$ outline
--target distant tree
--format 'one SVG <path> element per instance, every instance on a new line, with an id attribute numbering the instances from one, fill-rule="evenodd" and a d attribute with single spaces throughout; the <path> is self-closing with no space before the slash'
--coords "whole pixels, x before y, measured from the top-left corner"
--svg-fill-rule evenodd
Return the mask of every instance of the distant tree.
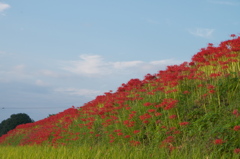
<path id="1" fill-rule="evenodd" d="M 9 119 L 3 120 L 0 124 L 0 136 L 2 136 L 2 135 L 7 133 L 9 131 L 15 128 L 17 128 L 15 127 L 21 124 L 32 123 L 34 122 L 27 114 L 23 113 L 19 113 L 17 114 L 12 114 Z"/>
<path id="2" fill-rule="evenodd" d="M 49 116 L 48 117 L 56 115 L 57 114 L 49 114 Z"/>

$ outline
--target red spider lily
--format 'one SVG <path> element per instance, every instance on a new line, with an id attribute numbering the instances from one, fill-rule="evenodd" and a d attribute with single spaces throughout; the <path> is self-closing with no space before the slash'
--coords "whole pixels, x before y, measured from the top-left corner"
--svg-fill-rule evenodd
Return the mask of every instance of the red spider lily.
<path id="1" fill-rule="evenodd" d="M 121 130 L 119 129 L 115 130 L 113 131 L 115 132 L 121 132 Z"/>
<path id="2" fill-rule="evenodd" d="M 175 138 L 173 136 L 169 136 L 164 140 L 163 139 L 162 143 L 171 143 L 175 141 Z"/>
<path id="3" fill-rule="evenodd" d="M 134 130 L 133 133 L 136 134 L 140 132 L 140 130 Z"/>
<path id="4" fill-rule="evenodd" d="M 151 109 L 147 110 L 147 112 L 151 113 L 157 111 L 154 109 Z"/>
<path id="5" fill-rule="evenodd" d="M 215 146 L 216 145 L 220 145 L 226 142 L 221 139 L 217 139 L 215 140 L 214 141 Z"/>
<path id="6" fill-rule="evenodd" d="M 141 122 L 146 124 L 150 122 L 147 120 L 144 120 Z"/>
<path id="7" fill-rule="evenodd" d="M 240 152 L 240 148 L 236 148 L 235 150 L 234 148 L 234 153 L 239 154 Z"/>
<path id="8" fill-rule="evenodd" d="M 163 125 L 162 127 L 161 125 L 161 128 L 166 129 L 167 127 Z"/>
<path id="9" fill-rule="evenodd" d="M 183 94 L 189 94 L 190 92 L 186 90 L 186 91 L 183 92 Z"/>
<path id="10" fill-rule="evenodd" d="M 131 138 L 131 135 L 127 135 L 125 136 L 123 137 L 125 138 Z"/>
<path id="11" fill-rule="evenodd" d="M 236 108 L 235 110 L 233 110 L 232 114 L 236 116 L 236 117 L 240 116 L 240 114 Z"/>
<path id="12" fill-rule="evenodd" d="M 173 115 L 169 116 L 169 119 L 174 119 L 178 116 L 176 115 Z"/>
<path id="13" fill-rule="evenodd" d="M 162 114 L 158 112 L 157 113 L 156 111 L 155 116 L 161 116 Z"/>
<path id="14" fill-rule="evenodd" d="M 233 130 L 236 131 L 240 130 L 240 125 L 238 125 L 234 127 Z"/>
<path id="15" fill-rule="evenodd" d="M 189 124 L 189 122 L 183 122 L 179 123 L 180 126 L 184 126 Z"/>
<path id="16" fill-rule="evenodd" d="M 126 120 L 122 123 L 128 127 L 133 127 L 135 123 L 134 121 L 132 121 Z"/>
<path id="17" fill-rule="evenodd" d="M 133 140 L 129 141 L 132 146 L 136 146 L 141 144 L 141 142 L 140 141 L 136 141 Z"/>
<path id="18" fill-rule="evenodd" d="M 124 109 L 129 110 L 131 109 L 131 107 L 127 107 Z"/>
<path id="19" fill-rule="evenodd" d="M 215 93 L 215 90 L 209 90 L 209 93 Z"/>
<path id="20" fill-rule="evenodd" d="M 147 113 L 146 113 L 144 114 L 140 116 L 139 115 L 140 120 L 143 120 L 148 119 L 153 117 L 149 114 Z"/>
<path id="21" fill-rule="evenodd" d="M 214 73 L 210 74 L 210 77 L 214 77 L 215 78 L 222 75 L 220 74 L 222 73 Z"/>
<path id="22" fill-rule="evenodd" d="M 233 38 L 237 36 L 235 34 L 231 34 L 230 37 L 234 37 Z"/>
<path id="23" fill-rule="evenodd" d="M 180 131 L 176 130 L 178 131 L 174 131 L 173 134 L 180 134 L 182 132 Z"/>
<path id="24" fill-rule="evenodd" d="M 143 105 L 147 107 L 152 105 L 152 103 L 148 102 L 144 103 Z"/>
<path id="25" fill-rule="evenodd" d="M 123 135 L 124 134 L 120 132 L 116 134 L 118 135 L 119 136 Z"/>

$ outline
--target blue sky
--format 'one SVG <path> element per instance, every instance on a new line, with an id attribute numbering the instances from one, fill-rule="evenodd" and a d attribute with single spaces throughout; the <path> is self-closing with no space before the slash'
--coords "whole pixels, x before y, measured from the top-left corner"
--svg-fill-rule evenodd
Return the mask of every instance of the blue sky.
<path id="1" fill-rule="evenodd" d="M 39 1 L 27 0 L 0 0 L 0 121 L 9 118 L 11 114 L 26 113 L 36 121 L 44 118 L 51 114 L 57 113 L 74 105 L 78 107 L 109 90 L 115 90 L 122 84 L 133 78 L 142 79 L 148 73 L 156 73 L 160 70 L 164 70 L 168 65 L 179 64 L 185 61 L 190 61 L 192 56 L 209 43 L 217 45 L 222 41 L 229 39 L 229 34 L 240 34 L 240 0 L 171 0 L 167 1 L 155 0 L 123 0 L 119 1 L 103 0 L 43 0 Z"/>

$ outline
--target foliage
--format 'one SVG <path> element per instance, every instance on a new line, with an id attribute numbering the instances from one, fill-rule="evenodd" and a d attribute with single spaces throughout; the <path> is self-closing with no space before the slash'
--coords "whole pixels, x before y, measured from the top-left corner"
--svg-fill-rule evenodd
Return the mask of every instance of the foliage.
<path id="1" fill-rule="evenodd" d="M 23 124 L 35 122 L 26 114 L 24 113 L 19 113 L 17 114 L 12 114 L 9 119 L 3 120 L 0 124 L 0 136 L 2 136 L 2 135 L 7 133 L 9 131 L 13 129 L 17 126 Z"/>

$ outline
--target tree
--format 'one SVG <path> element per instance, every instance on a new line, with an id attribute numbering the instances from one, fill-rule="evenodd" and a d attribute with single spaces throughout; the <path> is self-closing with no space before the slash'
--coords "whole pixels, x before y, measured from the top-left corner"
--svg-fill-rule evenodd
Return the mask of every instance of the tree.
<path id="1" fill-rule="evenodd" d="M 19 113 L 17 114 L 12 114 L 9 119 L 3 120 L 0 124 L 0 136 L 2 136 L 2 135 L 7 133 L 9 131 L 15 128 L 17 128 L 15 127 L 21 124 L 32 123 L 34 122 L 27 114 L 23 113 Z"/>

